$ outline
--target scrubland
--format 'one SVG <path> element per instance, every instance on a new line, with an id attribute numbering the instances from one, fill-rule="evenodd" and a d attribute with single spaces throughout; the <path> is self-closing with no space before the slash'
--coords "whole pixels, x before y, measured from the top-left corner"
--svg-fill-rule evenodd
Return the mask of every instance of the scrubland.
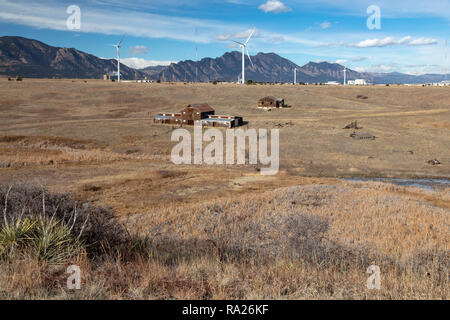
<path id="1" fill-rule="evenodd" d="M 84 213 L 79 216 L 79 225 L 83 225 L 88 211 L 93 213 L 80 238 L 80 248 L 74 256 L 72 249 L 56 264 L 30 249 L 26 250 L 5 240 L 1 232 L 2 252 L 0 291 L 2 298 L 113 299 L 448 299 L 449 241 L 449 190 L 425 193 L 430 198 L 445 199 L 447 206 L 435 206 L 415 195 L 419 190 L 376 183 L 347 183 L 340 185 L 310 185 L 281 188 L 256 195 L 249 195 L 186 206 L 171 205 L 118 221 L 106 210 L 80 205 Z M 31 199 L 30 217 L 39 211 L 42 200 L 38 187 L 30 191 L 25 187 L 15 187 L 12 192 L 14 199 Z M 69 264 L 80 265 L 82 272 L 82 289 L 75 292 L 66 288 L 66 269 Z M 50 217 L 55 209 L 60 220 L 64 210 L 74 214 L 68 196 L 51 196 L 46 205 Z M 369 290 L 366 286 L 366 270 L 371 264 L 381 267 L 382 290 Z M 15 203 L 8 210 L 18 210 L 26 203 Z M 81 231 L 79 227 L 72 233 L 74 238 Z M 10 220 L 19 214 L 6 214 Z M 8 252 L 4 248 L 8 245 L 14 246 Z"/>
<path id="2" fill-rule="evenodd" d="M 100 81 L 24 79 L 21 83 L 3 81 L 0 87 L 0 298 L 9 299 L 449 299 L 450 188 L 427 190 L 376 182 L 352 182 L 340 179 L 346 177 L 417 177 L 450 179 L 450 91 L 446 88 L 285 86 L 247 86 L 200 84 L 120 84 Z M 250 128 L 280 128 L 280 173 L 275 176 L 260 176 L 258 166 L 176 166 L 170 162 L 172 126 L 153 125 L 152 116 L 161 111 L 178 111 L 189 103 L 208 102 L 218 113 L 242 115 Z M 256 100 L 265 95 L 283 96 L 292 108 L 267 112 L 256 109 Z M 353 141 L 344 126 L 353 120 L 378 138 L 373 141 Z M 65 269 L 72 264 L 80 266 L 82 274 L 82 290 L 67 290 Z M 381 290 L 368 290 L 366 268 L 375 264 L 381 268 Z M 426 161 L 436 157 L 443 164 L 431 167 Z"/>

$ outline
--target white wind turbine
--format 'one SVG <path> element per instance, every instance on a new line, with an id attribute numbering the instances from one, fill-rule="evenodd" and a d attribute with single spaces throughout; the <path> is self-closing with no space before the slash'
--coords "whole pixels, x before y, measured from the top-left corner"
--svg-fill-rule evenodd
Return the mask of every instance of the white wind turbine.
<path id="1" fill-rule="evenodd" d="M 121 44 L 126 34 L 124 34 L 118 44 L 112 46 L 116 47 L 117 51 L 118 70 L 118 82 L 120 82 L 120 50 Z"/>
<path id="2" fill-rule="evenodd" d="M 445 61 L 446 69 L 447 69 L 445 73 L 445 81 L 447 81 L 447 77 L 449 72 L 448 63 L 448 40 L 446 40 L 445 43 Z"/>
<path id="3" fill-rule="evenodd" d="M 347 69 L 345 66 L 343 71 L 344 73 L 344 87 L 346 84 L 346 77 Z"/>
<path id="4" fill-rule="evenodd" d="M 246 53 L 253 67 L 253 63 L 248 52 L 247 45 L 249 41 L 253 35 L 255 31 L 255 29 L 253 29 L 250 35 L 245 43 L 242 43 L 234 40 L 230 40 L 236 43 L 242 47 L 242 84 L 245 84 L 245 55 Z"/>

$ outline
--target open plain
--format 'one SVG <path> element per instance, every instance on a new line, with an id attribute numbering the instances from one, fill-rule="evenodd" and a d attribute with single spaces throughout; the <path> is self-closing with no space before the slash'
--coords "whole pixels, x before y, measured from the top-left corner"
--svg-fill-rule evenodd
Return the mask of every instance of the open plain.
<path id="1" fill-rule="evenodd" d="M 18 260 L 15 268 L 1 264 L 0 297 L 112 298 L 241 299 L 275 298 L 280 299 L 326 298 L 375 299 L 428 298 L 449 299 L 450 189 L 444 187 L 430 190 L 392 185 L 388 183 L 348 181 L 342 178 L 370 178 L 374 177 L 450 179 L 450 88 L 391 86 L 344 87 L 340 86 L 258 85 L 159 83 L 116 83 L 92 80 L 25 80 L 20 82 L 0 80 L 0 184 L 41 184 L 54 193 L 67 192 L 76 200 L 110 208 L 131 233 L 145 236 L 149 243 L 145 258 L 96 262 L 78 257 L 87 274 L 82 291 L 73 294 L 53 284 L 62 271 L 49 271 L 38 264 L 17 267 L 24 261 Z M 162 111 L 178 112 L 189 104 L 205 102 L 214 108 L 217 114 L 240 115 L 249 123 L 242 128 L 280 129 L 280 172 L 274 176 L 261 176 L 257 165 L 232 166 L 176 165 L 170 162 L 171 134 L 175 126 L 153 124 L 153 116 Z M 257 99 L 268 95 L 285 98 L 290 108 L 268 111 L 257 110 Z M 371 265 L 381 266 L 382 290 L 370 290 L 366 288 L 367 268 Z M 376 140 L 358 140 L 350 138 L 351 131 L 342 128 L 356 119 L 362 131 L 374 134 Z M 430 159 L 439 159 L 440 165 L 427 164 Z M 31 277 L 36 272 L 43 276 Z"/>

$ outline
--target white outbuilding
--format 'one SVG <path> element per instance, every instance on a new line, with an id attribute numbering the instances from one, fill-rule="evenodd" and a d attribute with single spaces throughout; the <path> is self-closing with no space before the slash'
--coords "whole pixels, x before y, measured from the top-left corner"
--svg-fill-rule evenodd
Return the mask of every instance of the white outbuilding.
<path id="1" fill-rule="evenodd" d="M 368 85 L 367 81 L 364 79 L 356 79 L 354 80 L 349 80 L 347 81 L 347 85 Z"/>

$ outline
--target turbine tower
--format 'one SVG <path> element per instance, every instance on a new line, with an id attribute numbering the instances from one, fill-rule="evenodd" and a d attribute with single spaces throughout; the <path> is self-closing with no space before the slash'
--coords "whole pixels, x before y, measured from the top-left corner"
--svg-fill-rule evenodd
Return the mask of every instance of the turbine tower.
<path id="1" fill-rule="evenodd" d="M 242 78 L 241 83 L 244 84 L 245 84 L 245 55 L 246 53 L 253 67 L 253 63 L 248 52 L 247 45 L 249 41 L 253 35 L 255 31 L 255 29 L 253 29 L 250 35 L 245 43 L 242 43 L 234 40 L 230 40 L 241 46 L 242 50 Z"/>
<path id="2" fill-rule="evenodd" d="M 294 68 L 294 85 L 296 85 L 297 81 L 297 68 Z"/>
<path id="3" fill-rule="evenodd" d="M 343 71 L 344 73 L 344 87 L 346 84 L 346 76 L 347 70 L 345 66 Z"/>
<path id="4" fill-rule="evenodd" d="M 199 29 L 195 28 L 195 40 L 196 44 L 195 48 L 196 52 L 196 62 L 195 79 L 196 84 L 198 81 L 198 45 L 197 41 L 198 35 L 198 30 Z"/>
<path id="5" fill-rule="evenodd" d="M 121 39 L 118 44 L 112 46 L 116 47 L 117 51 L 118 70 L 118 82 L 120 82 L 120 50 L 121 44 L 125 36 L 125 33 Z"/>
<path id="6" fill-rule="evenodd" d="M 446 68 L 445 77 L 445 81 L 449 80 L 447 79 L 449 71 L 448 62 L 448 40 L 446 40 L 445 43 L 445 62 Z"/>

